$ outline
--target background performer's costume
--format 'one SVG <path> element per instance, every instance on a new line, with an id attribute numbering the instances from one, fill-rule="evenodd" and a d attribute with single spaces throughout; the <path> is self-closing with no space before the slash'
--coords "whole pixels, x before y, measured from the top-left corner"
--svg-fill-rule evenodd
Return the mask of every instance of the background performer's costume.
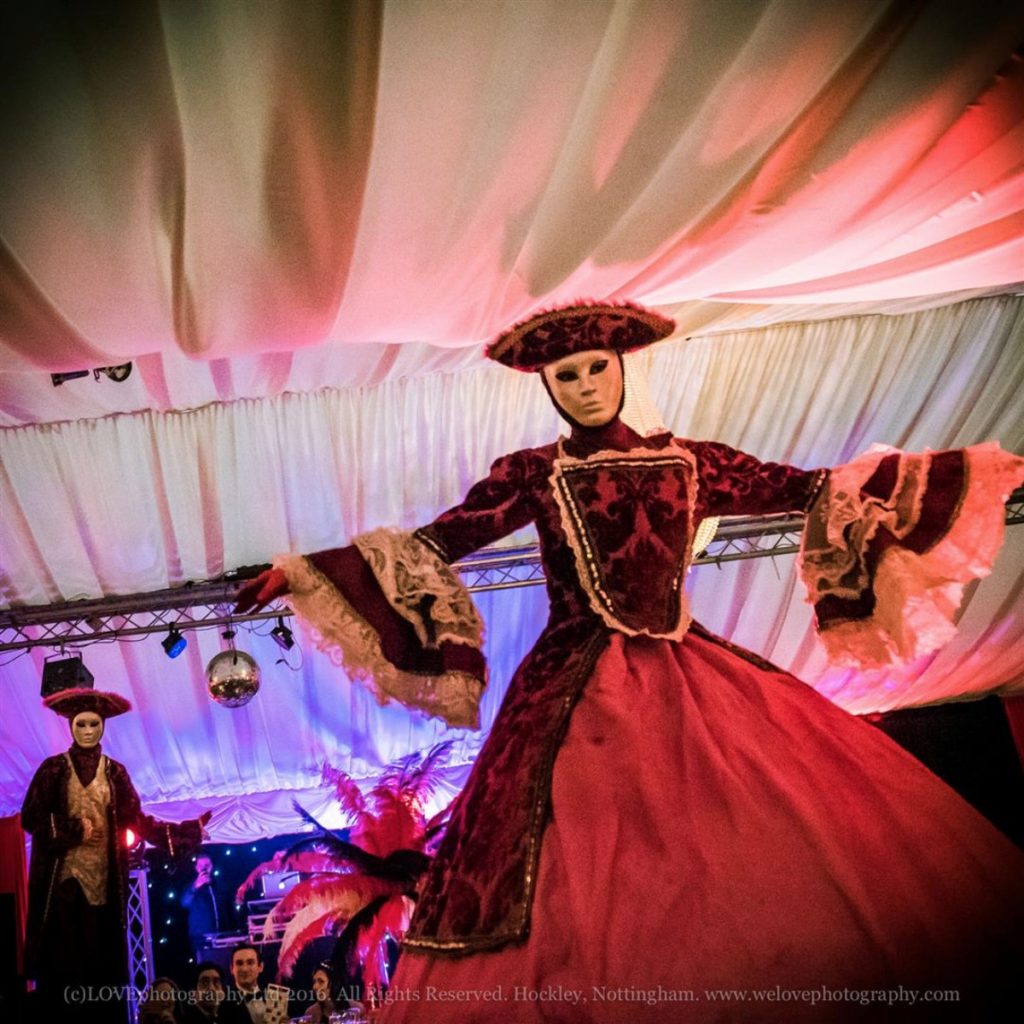
<path id="1" fill-rule="evenodd" d="M 202 841 L 201 819 L 174 825 L 145 815 L 125 766 L 104 754 L 99 744 L 86 749 L 74 742 L 69 750 L 43 760 L 33 777 L 21 811 L 22 826 L 32 837 L 26 949 L 29 976 L 37 980 L 46 1005 L 83 1015 L 75 1019 L 115 1020 L 123 1015 L 123 1007 L 111 1004 L 76 1006 L 65 1001 L 66 986 L 122 986 L 127 981 L 126 908 L 129 866 L 125 834 L 127 829 L 172 855 L 186 853 Z M 131 705 L 119 695 L 86 689 L 72 689 L 45 698 L 46 706 L 72 721 L 82 712 L 93 711 L 104 720 L 129 710 Z M 98 842 L 85 843 L 83 818 L 89 819 Z"/>

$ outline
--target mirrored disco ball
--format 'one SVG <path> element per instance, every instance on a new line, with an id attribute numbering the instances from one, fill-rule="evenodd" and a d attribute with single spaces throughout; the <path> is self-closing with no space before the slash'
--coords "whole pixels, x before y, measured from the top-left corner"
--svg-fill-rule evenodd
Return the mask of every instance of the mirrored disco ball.
<path id="1" fill-rule="evenodd" d="M 228 650 L 219 653 L 210 660 L 206 668 L 209 697 L 223 707 L 236 708 L 245 705 L 255 696 L 259 689 L 261 672 L 258 663 L 244 651 Z"/>

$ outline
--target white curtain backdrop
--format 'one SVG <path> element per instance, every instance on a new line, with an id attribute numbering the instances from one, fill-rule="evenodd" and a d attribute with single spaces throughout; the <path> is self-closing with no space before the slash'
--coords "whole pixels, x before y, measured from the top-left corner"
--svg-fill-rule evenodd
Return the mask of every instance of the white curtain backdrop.
<path id="1" fill-rule="evenodd" d="M 331 547 L 374 525 L 417 526 L 457 500 L 498 454 L 552 440 L 561 424 L 535 378 L 487 366 L 353 388 L 211 405 L 186 412 L 129 414 L 87 421 L 8 428 L 0 432 L 0 583 L 4 604 L 35 604 L 157 589 L 269 559 L 274 552 Z M 874 442 L 937 449 L 995 438 L 1010 450 L 1024 451 L 1024 297 L 1003 295 L 895 317 L 859 316 L 667 342 L 646 355 L 654 398 L 671 429 L 682 436 L 719 439 L 759 455 L 808 467 L 841 463 Z M 238 636 L 264 667 L 263 690 L 247 707 L 232 712 L 212 705 L 204 694 L 203 666 L 222 643 L 213 631 L 189 634 L 189 648 L 176 662 L 165 659 L 157 637 L 86 647 L 85 657 L 99 684 L 130 696 L 139 710 L 109 724 L 108 750 L 127 764 L 148 806 L 176 813 L 214 808 L 214 838 L 246 838 L 283 829 L 291 794 L 312 793 L 310 809 L 325 806 L 316 765 L 326 757 L 364 778 L 398 755 L 455 736 L 454 765 L 465 765 L 479 747 L 481 734 L 453 733 L 394 706 L 383 709 L 303 643 L 281 664 L 267 624 Z M 695 615 L 708 627 L 788 668 L 853 712 L 880 710 L 982 693 L 1024 690 L 1024 546 L 1012 527 L 994 574 L 970 591 L 960 637 L 940 653 L 897 671 L 863 674 L 826 667 L 788 558 L 764 559 L 694 569 L 689 582 Z M 37 761 L 67 744 L 66 724 L 40 710 L 38 694 L 43 652 L 36 650 L 1 666 L 4 706 L 0 729 L 0 814 L 16 810 Z M 489 726 L 514 667 L 544 623 L 546 601 L 541 587 L 480 595 L 492 678 L 482 717 Z"/>

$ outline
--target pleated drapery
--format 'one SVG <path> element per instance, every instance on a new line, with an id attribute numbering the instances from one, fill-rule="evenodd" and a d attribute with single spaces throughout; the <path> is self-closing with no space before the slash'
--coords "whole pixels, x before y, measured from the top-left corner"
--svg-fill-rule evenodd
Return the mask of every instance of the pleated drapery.
<path id="1" fill-rule="evenodd" d="M 299 3 L 121 3 L 104 12 L 41 0 L 6 6 L 0 42 L 0 355 L 6 370 L 68 370 L 147 359 L 157 405 L 182 381 L 173 354 L 210 361 L 357 343 L 475 345 L 537 306 L 588 296 L 625 297 L 667 307 L 710 299 L 740 304 L 879 301 L 1006 285 L 1022 280 L 1024 65 L 1017 54 L 1024 26 L 1018 3 L 951 0 L 452 0 L 327 0 Z M 230 389 L 220 366 L 212 386 Z"/>

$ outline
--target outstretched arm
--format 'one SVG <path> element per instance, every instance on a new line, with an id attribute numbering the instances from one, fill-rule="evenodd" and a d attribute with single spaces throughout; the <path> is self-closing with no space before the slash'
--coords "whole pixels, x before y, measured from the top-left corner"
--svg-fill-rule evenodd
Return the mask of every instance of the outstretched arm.
<path id="1" fill-rule="evenodd" d="M 445 562 L 450 563 L 520 528 L 531 520 L 526 500 L 528 471 L 525 453 L 516 453 L 494 461 L 488 476 L 473 486 L 462 502 L 443 513 L 431 523 L 415 531 L 412 536 L 426 545 Z M 289 594 L 290 590 L 287 574 L 278 566 L 265 570 L 239 590 L 234 611 L 238 614 L 260 609 Z M 330 549 L 306 556 L 330 576 L 338 561 L 338 553 L 350 548 Z"/>
<path id="2" fill-rule="evenodd" d="M 495 461 L 487 478 L 472 487 L 465 500 L 416 533 L 378 530 L 356 537 L 350 546 L 299 556 L 285 556 L 240 591 L 236 609 L 240 614 L 286 595 L 297 615 L 312 627 L 314 641 L 353 678 L 367 683 L 381 703 L 394 699 L 459 726 L 475 726 L 480 695 L 487 676 L 481 651 L 482 625 L 467 592 L 448 563 L 527 524 L 531 517 L 527 483 L 527 453 L 517 453 Z"/>
<path id="3" fill-rule="evenodd" d="M 761 461 L 753 456 L 721 443 L 704 441 L 678 442 L 691 451 L 696 460 L 698 479 L 698 508 L 701 516 L 762 515 L 785 512 L 806 511 L 813 503 L 829 472 L 824 469 L 806 470 L 782 463 Z"/>
<path id="4" fill-rule="evenodd" d="M 166 822 L 143 812 L 138 794 L 127 772 L 121 765 L 112 775 L 116 793 L 118 822 L 119 828 L 130 828 L 149 843 L 160 848 L 173 857 L 198 847 L 204 838 L 205 828 L 211 816 L 211 811 L 206 811 L 197 819 L 179 823 Z"/>

